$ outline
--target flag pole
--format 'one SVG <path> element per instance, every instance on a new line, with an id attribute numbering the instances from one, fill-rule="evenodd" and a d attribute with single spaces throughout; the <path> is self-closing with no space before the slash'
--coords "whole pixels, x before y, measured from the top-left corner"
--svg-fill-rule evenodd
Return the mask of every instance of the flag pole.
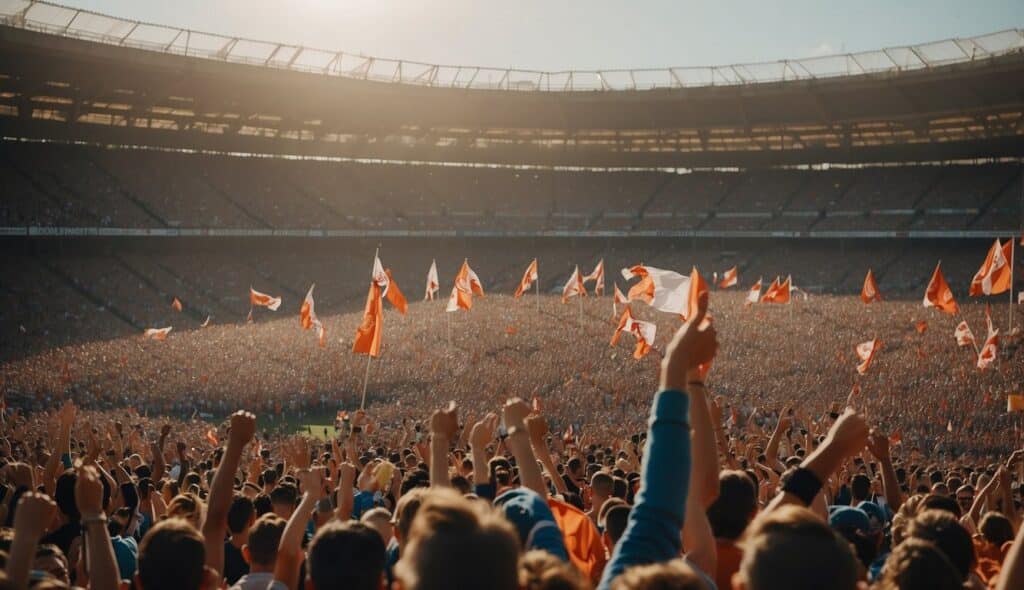
<path id="1" fill-rule="evenodd" d="M 578 308 L 579 310 L 579 322 L 580 326 L 582 326 L 583 320 L 583 311 L 582 300 L 583 296 L 582 293 L 577 294 L 577 295 L 579 302 Z"/>
<path id="2" fill-rule="evenodd" d="M 536 307 L 538 314 L 540 311 L 540 294 L 539 277 L 539 273 L 537 279 L 533 282 L 535 283 L 536 299 Z"/>
<path id="3" fill-rule="evenodd" d="M 1013 329 L 1013 309 L 1014 303 L 1013 296 L 1014 274 L 1014 262 L 1015 252 L 1016 236 L 1012 236 L 1010 239 L 1011 243 L 1010 270 L 1009 303 L 1008 301 L 1008 335 Z"/>
<path id="4" fill-rule="evenodd" d="M 360 407 L 361 411 L 365 409 L 366 394 L 367 390 L 368 380 L 370 369 L 370 364 L 373 356 L 367 353 L 367 362 L 364 377 L 364 381 L 362 391 L 362 395 Z"/>

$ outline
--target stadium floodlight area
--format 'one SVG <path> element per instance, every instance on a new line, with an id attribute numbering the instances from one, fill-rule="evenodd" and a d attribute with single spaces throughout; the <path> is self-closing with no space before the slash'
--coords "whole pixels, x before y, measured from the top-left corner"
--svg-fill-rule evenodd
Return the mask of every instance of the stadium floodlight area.
<path id="1" fill-rule="evenodd" d="M 1024 30 L 1011 29 L 968 38 L 959 38 L 855 53 L 769 62 L 699 67 L 550 71 L 433 64 L 360 55 L 215 34 L 126 19 L 38 0 L 0 0 L 0 22 L 4 25 L 113 45 L 206 59 L 360 79 L 420 86 L 496 90 L 562 92 L 585 91 L 624 91 L 757 84 L 912 71 L 996 57 L 1024 51 Z"/>

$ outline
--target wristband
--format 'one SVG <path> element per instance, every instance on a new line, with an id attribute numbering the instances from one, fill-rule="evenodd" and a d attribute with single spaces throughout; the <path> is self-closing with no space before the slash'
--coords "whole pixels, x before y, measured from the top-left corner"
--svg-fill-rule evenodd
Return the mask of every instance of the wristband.
<path id="1" fill-rule="evenodd" d="M 801 467 L 796 470 L 789 478 L 783 486 L 783 492 L 789 493 L 795 495 L 802 501 L 805 506 L 810 506 L 814 499 L 821 489 L 823 484 L 811 470 Z"/>
<path id="2" fill-rule="evenodd" d="M 704 383 L 701 381 L 692 381 L 687 383 L 688 386 L 695 386 L 704 387 Z"/>
<path id="3" fill-rule="evenodd" d="M 516 434 L 527 434 L 527 432 L 522 428 L 518 426 L 513 426 L 507 429 L 506 437 L 510 437 Z"/>
<path id="4" fill-rule="evenodd" d="M 107 524 L 107 517 L 103 514 L 99 514 L 99 515 L 84 517 L 81 518 L 80 523 L 83 529 L 89 525 L 94 524 Z"/>

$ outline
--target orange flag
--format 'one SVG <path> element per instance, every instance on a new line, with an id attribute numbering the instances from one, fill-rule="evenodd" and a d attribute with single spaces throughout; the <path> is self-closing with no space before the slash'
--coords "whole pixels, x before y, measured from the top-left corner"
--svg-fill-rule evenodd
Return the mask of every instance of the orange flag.
<path id="1" fill-rule="evenodd" d="M 207 430 L 206 439 L 211 445 L 215 447 L 219 446 L 219 441 L 213 428 Z"/>
<path id="2" fill-rule="evenodd" d="M 446 309 L 447 312 L 457 311 L 459 309 L 470 310 L 472 306 L 472 296 L 475 294 L 480 296 L 484 295 L 483 288 L 477 275 L 468 265 L 468 260 L 464 260 L 464 262 L 456 276 L 451 294 Z"/>
<path id="3" fill-rule="evenodd" d="M 356 331 L 352 351 L 356 353 L 368 354 L 373 358 L 379 357 L 381 345 L 383 310 L 381 289 L 376 281 L 371 281 L 362 322 Z"/>
<path id="4" fill-rule="evenodd" d="M 1009 394 L 1007 398 L 1007 412 L 1019 412 L 1024 411 L 1024 394 Z"/>
<path id="5" fill-rule="evenodd" d="M 791 302 L 791 277 L 787 277 L 786 281 L 782 283 L 779 282 L 778 276 L 769 287 L 760 300 L 761 303 L 770 303 L 787 304 Z"/>
<path id="6" fill-rule="evenodd" d="M 325 336 L 326 332 L 324 324 L 320 321 L 315 312 L 315 306 L 312 294 L 315 286 L 315 282 L 311 286 L 300 309 L 300 324 L 302 328 L 308 330 L 315 327 L 317 332 L 319 344 L 320 348 L 325 348 L 326 342 Z"/>
<path id="7" fill-rule="evenodd" d="M 538 280 L 538 265 L 536 257 L 529 265 L 525 272 L 514 294 L 514 298 L 519 298 L 532 287 L 533 283 Z"/>
<path id="8" fill-rule="evenodd" d="M 1012 240 L 1008 240 L 1003 246 L 997 238 L 995 242 L 991 247 L 983 264 L 972 280 L 969 292 L 970 296 L 993 295 L 1005 292 L 1011 288 L 1012 269 L 1010 265 L 1010 259 L 1012 255 Z"/>
<path id="9" fill-rule="evenodd" d="M 183 308 L 182 304 L 178 298 L 174 297 L 170 307 L 177 312 L 181 312 Z"/>
<path id="10" fill-rule="evenodd" d="M 597 296 L 603 295 L 605 282 L 604 262 L 602 258 L 591 273 L 583 278 L 582 281 L 584 285 L 591 281 L 595 281 L 594 294 Z"/>
<path id="11" fill-rule="evenodd" d="M 872 363 L 877 352 L 881 347 L 881 341 L 877 338 L 860 344 L 856 347 L 856 353 L 862 362 L 857 367 L 858 374 L 865 374 Z"/>
<path id="12" fill-rule="evenodd" d="M 439 289 L 439 281 L 436 263 L 436 260 L 433 260 L 430 268 L 428 271 L 425 296 L 423 301 L 430 300 L 434 300 L 437 292 Z"/>
<path id="13" fill-rule="evenodd" d="M 932 277 L 927 287 L 923 303 L 923 307 L 935 307 L 940 311 L 951 315 L 955 315 L 959 313 L 959 309 L 952 292 L 941 271 L 941 261 L 936 267 Z"/>
<path id="14" fill-rule="evenodd" d="M 144 329 L 143 338 L 160 341 L 164 341 L 172 329 L 172 327 L 159 328 L 161 329 L 151 328 Z"/>
<path id="15" fill-rule="evenodd" d="M 583 278 L 580 274 L 578 265 L 577 265 L 568 280 L 563 289 L 562 298 L 562 304 L 566 303 L 570 297 L 576 296 L 583 297 L 587 296 L 587 292 L 583 282 Z"/>
<path id="16" fill-rule="evenodd" d="M 762 278 L 759 277 L 758 281 L 749 289 L 748 294 L 745 300 L 745 307 L 759 302 L 761 296 L 762 282 Z"/>
<path id="17" fill-rule="evenodd" d="M 404 296 L 393 279 L 390 269 L 385 269 L 382 264 L 378 256 L 375 255 L 372 276 L 373 280 L 377 283 L 381 290 L 382 295 L 387 298 L 390 304 L 404 315 L 407 310 L 407 302 Z"/>
<path id="18" fill-rule="evenodd" d="M 636 276 L 641 280 L 630 288 L 626 296 L 629 301 L 640 300 L 660 311 L 682 315 L 687 312 L 690 277 L 672 271 L 648 266 L 638 265 L 631 268 L 622 268 L 622 275 L 627 281 Z"/>
<path id="19" fill-rule="evenodd" d="M 709 285 L 700 274 L 695 265 L 691 271 L 689 285 L 688 301 L 686 311 L 682 318 L 684 321 L 694 315 L 697 310 L 699 297 L 703 294 L 709 293 Z"/>
<path id="20" fill-rule="evenodd" d="M 915 323 L 915 327 L 916 331 L 920 334 L 927 332 L 928 325 L 925 320 L 921 320 Z"/>
<path id="21" fill-rule="evenodd" d="M 975 343 L 975 338 L 966 321 L 962 321 L 956 326 L 954 334 L 957 344 L 961 347 L 971 345 Z"/>
<path id="22" fill-rule="evenodd" d="M 999 341 L 999 331 L 995 328 L 987 337 L 985 342 L 978 355 L 977 368 L 983 370 L 988 370 L 997 358 Z"/>
<path id="23" fill-rule="evenodd" d="M 280 306 L 283 300 L 279 297 L 274 297 L 257 291 L 250 287 L 250 302 L 251 306 L 260 306 L 268 308 L 272 311 L 276 311 Z"/>
<path id="24" fill-rule="evenodd" d="M 881 302 L 882 298 L 872 271 L 873 270 L 869 269 L 865 278 L 864 283 L 862 288 L 861 299 L 863 303 L 868 304 L 876 301 Z"/>
<path id="25" fill-rule="evenodd" d="M 623 332 L 631 333 L 636 339 L 636 346 L 634 352 L 634 358 L 639 360 L 649 352 L 656 335 L 656 325 L 650 322 L 635 320 L 632 315 L 628 304 L 624 309 L 624 311 L 609 345 L 614 346 L 618 343 L 620 337 Z"/>
<path id="26" fill-rule="evenodd" d="M 736 266 L 735 266 L 723 273 L 722 280 L 718 282 L 718 287 L 722 289 L 730 288 L 738 283 L 738 271 Z"/>
<path id="27" fill-rule="evenodd" d="M 565 546 L 571 562 L 581 573 L 595 583 L 599 581 L 606 562 L 605 553 L 600 534 L 590 519 L 585 513 L 574 506 L 553 498 L 549 498 L 548 503 L 558 528 L 561 532 Z"/>

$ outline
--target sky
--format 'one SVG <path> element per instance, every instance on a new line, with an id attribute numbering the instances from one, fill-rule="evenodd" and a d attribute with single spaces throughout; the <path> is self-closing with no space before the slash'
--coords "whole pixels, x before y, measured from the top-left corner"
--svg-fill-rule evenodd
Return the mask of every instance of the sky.
<path id="1" fill-rule="evenodd" d="M 1024 0 L 862 0 L 838 2 L 827 0 L 520 0 L 500 2 L 478 0 L 54 0 L 60 3 L 123 17 L 216 33 L 375 56 L 433 63 L 547 70 L 629 68 L 720 65 L 826 55 L 975 35 L 1024 26 Z"/>

